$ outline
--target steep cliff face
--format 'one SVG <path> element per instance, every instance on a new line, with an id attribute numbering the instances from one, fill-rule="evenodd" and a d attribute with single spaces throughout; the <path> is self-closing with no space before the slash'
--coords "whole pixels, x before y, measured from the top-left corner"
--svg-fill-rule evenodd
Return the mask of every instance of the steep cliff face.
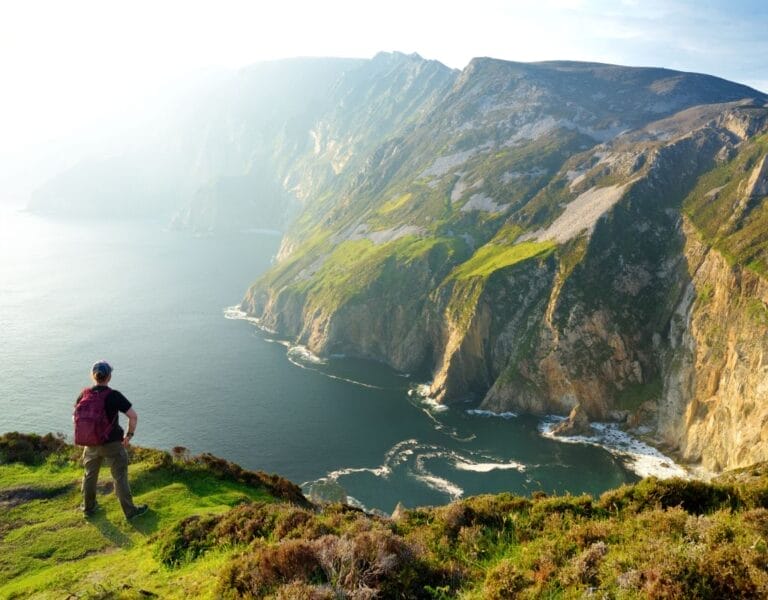
<path id="1" fill-rule="evenodd" d="M 715 387 L 702 387 L 701 378 L 718 379 L 717 389 L 748 392 L 750 405 L 762 403 L 762 379 L 748 384 L 735 356 L 746 356 L 743 343 L 719 364 L 704 342 L 693 343 L 701 327 L 695 303 L 705 272 L 692 267 L 696 254 L 691 231 L 702 238 L 701 265 L 718 257 L 745 274 L 722 283 L 722 310 L 741 310 L 729 293 L 742 294 L 752 313 L 758 314 L 766 269 L 765 163 L 768 117 L 765 95 L 717 79 L 658 70 L 564 63 L 526 65 L 484 59 L 471 62 L 440 101 L 423 101 L 421 115 L 401 126 L 354 167 L 340 168 L 331 188 L 316 188 L 283 244 L 277 265 L 250 289 L 242 305 L 266 325 L 321 353 L 339 352 L 379 360 L 405 371 L 426 367 L 433 374 L 430 396 L 443 403 L 473 401 L 490 410 L 573 414 L 574 426 L 583 429 L 587 420 L 608 419 L 644 426 L 687 459 L 714 467 L 733 466 L 763 457 L 745 447 L 743 422 L 760 411 L 744 408 L 727 423 L 696 408 Z M 748 365 L 761 364 L 765 337 L 751 341 Z M 747 334 L 747 317 L 740 318 L 727 335 Z M 722 424 L 721 444 L 709 444 L 715 422 Z M 763 426 L 750 421 L 754 433 Z"/>
<path id="2" fill-rule="evenodd" d="M 662 441 L 679 452 L 684 459 L 716 471 L 736 465 L 746 465 L 762 460 L 768 453 L 768 281 L 744 267 L 729 264 L 720 253 L 702 244 L 692 226 L 687 226 L 686 258 L 692 271 L 692 279 L 675 314 L 677 323 L 670 333 L 670 367 L 665 371 L 664 390 L 658 413 L 658 431 Z"/>
<path id="3" fill-rule="evenodd" d="M 757 462 L 768 453 L 768 283 L 767 274 L 768 190 L 768 140 L 762 136 L 747 144 L 727 166 L 703 179 L 686 201 L 685 242 L 684 254 L 691 279 L 676 309 L 670 333 L 669 367 L 665 370 L 664 391 L 658 414 L 658 431 L 662 440 L 689 461 L 700 463 L 707 469 L 715 470 Z"/>

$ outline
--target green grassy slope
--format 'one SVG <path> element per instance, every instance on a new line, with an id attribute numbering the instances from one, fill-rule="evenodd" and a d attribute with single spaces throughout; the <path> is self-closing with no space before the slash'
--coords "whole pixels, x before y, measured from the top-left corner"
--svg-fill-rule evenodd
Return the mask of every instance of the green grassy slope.
<path id="1" fill-rule="evenodd" d="M 168 453 L 134 447 L 129 474 L 136 502 L 150 504 L 151 511 L 127 523 L 111 489 L 110 469 L 103 467 L 100 479 L 98 501 L 102 509 L 87 521 L 79 510 L 81 467 L 77 464 L 78 452 L 54 438 L 6 434 L 0 438 L 0 598 L 54 597 L 59 599 L 75 593 L 77 598 L 146 597 L 151 593 L 164 598 L 204 597 L 209 594 L 222 558 L 213 555 L 192 569 L 172 572 L 162 568 L 153 555 L 159 533 L 191 514 L 220 514 L 243 502 L 274 502 L 279 495 L 301 498 L 297 488 L 288 482 L 262 475 L 244 472 L 229 464 L 209 456 L 190 458 L 181 453 L 174 459 Z"/>
<path id="2" fill-rule="evenodd" d="M 79 468 L 73 456 L 74 449 L 51 438 L 5 434 L 0 440 L 0 598 L 215 598 L 264 597 L 288 599 L 355 598 L 584 598 L 754 598 L 768 595 L 768 467 L 761 465 L 727 475 L 712 483 L 652 478 L 602 494 L 601 498 L 535 495 L 529 499 L 506 494 L 473 497 L 441 507 L 399 511 L 391 520 L 341 505 L 313 506 L 302 501 L 291 484 L 277 478 L 249 472 L 210 456 L 195 457 L 143 449 L 134 450 L 131 478 L 137 499 L 153 507 L 149 514 L 126 524 L 111 493 L 99 495 L 105 511 L 89 521 L 77 512 Z"/>
<path id="3" fill-rule="evenodd" d="M 755 167 L 768 153 L 768 135 L 763 134 L 746 143 L 732 159 L 724 162 L 701 178 L 696 187 L 684 201 L 684 211 L 701 235 L 705 242 L 712 245 L 722 253 L 730 263 L 744 266 L 768 278 L 768 197 L 745 198 L 745 185 Z"/>

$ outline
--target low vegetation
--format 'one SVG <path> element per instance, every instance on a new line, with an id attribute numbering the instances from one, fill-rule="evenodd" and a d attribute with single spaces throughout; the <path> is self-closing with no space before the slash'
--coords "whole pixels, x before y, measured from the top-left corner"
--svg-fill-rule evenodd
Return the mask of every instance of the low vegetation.
<path id="1" fill-rule="evenodd" d="M 129 524 L 123 520 L 113 495 L 101 484 L 103 512 L 87 522 L 77 510 L 79 469 L 75 449 L 54 436 L 0 435 L 0 597 L 7 598 L 182 598 L 369 599 L 374 598 L 491 599 L 514 598 L 754 598 L 768 595 L 768 467 L 758 466 L 723 476 L 715 482 L 648 479 L 607 492 L 600 497 L 535 494 L 529 498 L 505 494 L 472 497 L 443 506 L 400 511 L 391 519 L 340 504 L 314 506 L 295 493 L 295 486 L 275 476 L 254 473 L 208 455 L 193 458 L 181 447 L 170 453 L 135 448 L 130 476 L 138 499 L 151 505 L 151 512 Z"/>
<path id="2" fill-rule="evenodd" d="M 684 203 L 684 211 L 696 228 L 705 242 L 714 246 L 733 264 L 745 266 L 764 277 L 768 277 L 768 204 L 765 197 L 750 198 L 746 196 L 746 184 L 755 169 L 768 153 L 768 135 L 763 134 L 750 141 L 730 160 L 726 161 L 700 178 L 694 190 L 689 194 Z"/>

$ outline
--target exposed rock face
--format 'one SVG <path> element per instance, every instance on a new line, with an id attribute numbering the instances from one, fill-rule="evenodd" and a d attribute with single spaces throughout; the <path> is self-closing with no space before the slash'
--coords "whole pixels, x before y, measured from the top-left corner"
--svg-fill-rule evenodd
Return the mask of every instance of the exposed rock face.
<path id="1" fill-rule="evenodd" d="M 594 434 L 589 418 L 581 405 L 577 405 L 572 410 L 567 419 L 555 426 L 552 432 L 555 435 L 570 436 L 576 436 L 580 435 L 589 436 Z"/>
<path id="2" fill-rule="evenodd" d="M 664 443 L 678 450 L 683 458 L 715 471 L 758 462 L 768 456 L 768 321 L 768 281 L 743 267 L 729 265 L 720 253 L 702 244 L 693 228 L 687 225 L 686 257 L 693 278 L 675 312 L 676 324 L 670 331 L 670 367 L 665 373 L 664 390 L 658 413 L 658 431 Z"/>

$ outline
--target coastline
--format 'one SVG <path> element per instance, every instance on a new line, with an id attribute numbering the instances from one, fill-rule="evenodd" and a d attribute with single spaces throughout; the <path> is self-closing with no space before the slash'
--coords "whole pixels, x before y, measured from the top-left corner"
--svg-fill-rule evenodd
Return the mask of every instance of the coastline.
<path id="1" fill-rule="evenodd" d="M 591 436 L 557 436 L 552 433 L 555 426 L 566 419 L 556 415 L 548 415 L 539 423 L 539 431 L 543 437 L 566 444 L 584 444 L 602 447 L 625 463 L 626 467 L 641 477 L 648 477 L 652 476 L 662 479 L 677 477 L 690 480 L 696 476 L 691 470 L 676 462 L 671 458 L 646 442 L 620 429 L 617 423 L 603 423 L 597 422 L 591 424 L 595 434 Z"/>

